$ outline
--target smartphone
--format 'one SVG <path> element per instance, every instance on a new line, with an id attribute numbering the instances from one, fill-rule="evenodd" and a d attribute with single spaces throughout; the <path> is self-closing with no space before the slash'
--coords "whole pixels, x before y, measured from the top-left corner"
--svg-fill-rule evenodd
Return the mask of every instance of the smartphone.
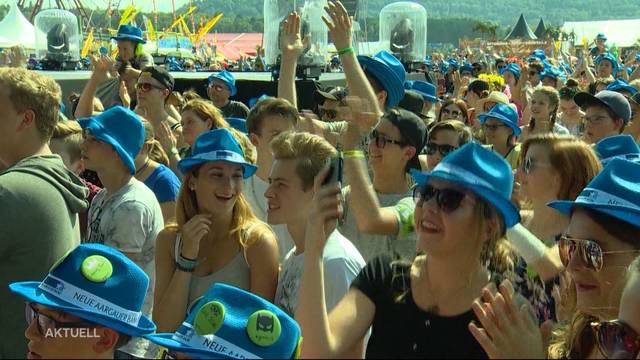
<path id="1" fill-rule="evenodd" d="M 321 185 L 326 185 L 338 183 L 343 183 L 343 157 L 341 152 L 338 152 L 338 155 L 330 159 L 330 165 L 329 172 Z"/>

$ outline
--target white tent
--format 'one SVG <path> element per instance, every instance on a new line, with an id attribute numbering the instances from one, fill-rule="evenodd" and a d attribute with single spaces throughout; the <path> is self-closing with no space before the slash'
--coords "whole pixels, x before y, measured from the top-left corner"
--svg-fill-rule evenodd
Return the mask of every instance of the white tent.
<path id="1" fill-rule="evenodd" d="M 594 40 L 598 33 L 604 33 L 608 39 L 607 42 L 608 46 L 614 44 L 619 47 L 626 47 L 633 46 L 636 41 L 640 38 L 640 19 L 634 19 L 630 20 L 616 20 L 594 21 L 570 22 L 565 22 L 562 28 L 566 33 L 570 33 L 574 31 L 576 35 L 576 43 L 580 44 L 583 37 L 587 38 L 590 43 Z"/>
<path id="2" fill-rule="evenodd" d="M 28 49 L 35 49 L 35 28 L 20 11 L 17 5 L 17 1 L 12 3 L 9 11 L 0 23 L 0 34 L 3 34 L 0 38 L 0 47 L 9 47 L 15 45 L 21 45 Z"/>

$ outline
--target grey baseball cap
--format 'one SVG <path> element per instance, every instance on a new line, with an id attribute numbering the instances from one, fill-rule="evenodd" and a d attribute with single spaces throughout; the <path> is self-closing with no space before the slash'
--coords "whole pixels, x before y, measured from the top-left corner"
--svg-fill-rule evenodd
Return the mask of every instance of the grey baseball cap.
<path id="1" fill-rule="evenodd" d="M 575 95 L 574 100 L 578 106 L 584 109 L 592 105 L 599 105 L 607 107 L 626 123 L 631 119 L 631 108 L 628 100 L 620 93 L 608 90 L 599 91 L 595 96 L 585 92 L 581 92 Z"/>

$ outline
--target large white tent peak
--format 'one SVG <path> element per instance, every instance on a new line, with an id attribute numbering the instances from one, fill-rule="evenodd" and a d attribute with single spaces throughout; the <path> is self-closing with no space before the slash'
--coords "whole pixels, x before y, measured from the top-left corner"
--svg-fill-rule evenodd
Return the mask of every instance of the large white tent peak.
<path id="1" fill-rule="evenodd" d="M 610 47 L 613 43 L 620 47 L 624 47 L 633 46 L 640 37 L 640 19 L 630 19 L 628 20 L 615 20 L 593 21 L 565 22 L 562 28 L 566 33 L 574 32 L 576 35 L 576 43 L 580 43 L 583 37 L 587 38 L 589 42 L 593 41 L 598 33 L 604 33 L 608 39 L 607 43 Z"/>
<path id="2" fill-rule="evenodd" d="M 2 36 L 0 39 L 0 47 L 8 47 L 16 45 L 21 45 L 28 49 L 35 49 L 35 28 L 21 12 L 17 5 L 17 0 L 11 4 L 9 11 L 0 23 L 0 33 Z"/>

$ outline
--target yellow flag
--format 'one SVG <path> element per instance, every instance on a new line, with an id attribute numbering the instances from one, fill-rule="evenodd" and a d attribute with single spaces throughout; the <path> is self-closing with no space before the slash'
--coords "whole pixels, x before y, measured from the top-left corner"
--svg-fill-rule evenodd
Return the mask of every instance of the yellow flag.
<path id="1" fill-rule="evenodd" d="M 87 36 L 87 37 L 83 45 L 83 47 L 81 53 L 81 57 L 83 58 L 87 56 L 88 56 L 89 51 L 92 44 L 93 44 L 94 38 L 93 33 L 93 29 L 91 29 L 91 30 Z"/>
<path id="2" fill-rule="evenodd" d="M 211 19 L 199 30 L 194 42 L 192 43 L 196 44 L 203 39 L 206 34 L 213 28 L 223 15 L 223 13 L 218 13 L 220 14 L 217 14 Z"/>
<path id="3" fill-rule="evenodd" d="M 556 53 L 557 52 L 560 50 L 561 45 L 561 41 L 557 40 L 554 43 Z"/>
<path id="4" fill-rule="evenodd" d="M 132 5 L 130 5 L 124 10 L 119 22 L 119 26 L 123 25 L 128 23 L 132 17 L 131 15 L 135 12 L 135 7 L 132 3 Z"/>
<path id="5" fill-rule="evenodd" d="M 589 44 L 587 37 L 585 36 L 583 36 L 581 41 L 584 48 L 587 48 L 588 46 L 588 42 Z"/>
<path id="6" fill-rule="evenodd" d="M 149 37 L 150 40 L 156 40 L 156 35 L 155 30 L 152 23 L 150 19 L 146 19 L 146 24 Z"/>

